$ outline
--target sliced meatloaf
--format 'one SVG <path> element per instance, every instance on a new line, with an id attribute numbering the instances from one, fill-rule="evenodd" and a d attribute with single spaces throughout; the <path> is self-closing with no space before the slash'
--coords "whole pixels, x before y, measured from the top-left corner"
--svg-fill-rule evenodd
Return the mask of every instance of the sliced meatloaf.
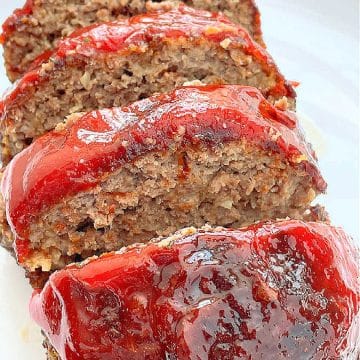
<path id="1" fill-rule="evenodd" d="M 166 235 L 184 226 L 201 226 L 206 223 L 230 226 L 240 226 L 262 219 L 290 217 L 301 217 L 317 194 L 325 190 L 326 185 L 318 170 L 314 154 L 298 128 L 294 113 L 282 111 L 267 102 L 257 89 L 249 87 L 212 85 L 204 87 L 187 87 L 139 101 L 127 107 L 95 111 L 82 115 L 72 115 L 66 122 L 37 140 L 13 159 L 4 172 L 2 190 L 8 220 L 15 238 L 15 247 L 19 263 L 31 271 L 40 268 L 45 271 L 62 267 L 66 262 L 115 249 L 133 242 L 144 242 L 157 235 Z"/>
<path id="2" fill-rule="evenodd" d="M 30 311 L 33 318 L 42 328 L 48 339 L 49 359 L 152 359 L 156 360 L 171 359 L 185 360 L 192 359 L 226 360 L 245 359 L 352 359 L 340 356 L 357 350 L 359 343 L 354 319 L 359 318 L 358 253 L 352 246 L 349 237 L 340 229 L 319 223 L 305 223 L 298 221 L 282 221 L 255 225 L 243 229 L 229 230 L 221 228 L 187 228 L 167 238 L 159 239 L 146 245 L 137 245 L 71 266 L 53 274 L 43 290 L 36 291 L 31 300 Z"/>
<path id="3" fill-rule="evenodd" d="M 4 56 L 7 73 L 12 82 L 21 76 L 35 59 L 45 51 L 54 48 L 58 40 L 69 35 L 76 29 L 96 23 L 106 22 L 143 13 L 154 8 L 165 6 L 173 6 L 180 1 L 175 0 L 157 1 L 152 2 L 144 0 L 69 0 L 65 2 L 61 0 L 28 0 L 22 8 L 16 10 L 6 21 L 3 25 L 2 41 L 4 48 Z M 260 24 L 260 15 L 253 0 L 186 0 L 182 2 L 199 9 L 214 11 L 221 11 L 234 22 L 240 24 L 253 36 L 255 40 L 262 44 L 262 40 Z"/>
<path id="4" fill-rule="evenodd" d="M 184 6 L 180 6 L 174 10 L 144 15 L 125 20 L 85 28 L 60 43 L 53 53 L 49 54 L 20 80 L 6 95 L 0 104 L 0 127 L 2 138 L 2 154 L 4 163 L 26 146 L 31 143 L 32 139 L 52 129 L 70 113 L 122 105 L 147 97 L 156 92 L 166 92 L 189 81 L 200 80 L 205 83 L 224 83 L 250 85 L 257 87 L 271 100 L 281 99 L 285 96 L 293 103 L 294 93 L 274 64 L 271 58 L 262 47 L 253 42 L 246 31 L 231 23 L 222 16 L 203 11 L 197 11 Z"/>

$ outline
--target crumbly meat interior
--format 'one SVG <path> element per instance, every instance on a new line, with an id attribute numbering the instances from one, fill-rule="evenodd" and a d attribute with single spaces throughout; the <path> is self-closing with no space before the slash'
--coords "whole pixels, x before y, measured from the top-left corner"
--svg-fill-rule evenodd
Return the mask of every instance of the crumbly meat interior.
<path id="1" fill-rule="evenodd" d="M 95 188 L 64 200 L 51 209 L 47 208 L 30 227 L 30 240 L 35 255 L 26 263 L 31 269 L 41 266 L 44 271 L 60 268 L 69 262 L 83 259 L 95 254 L 116 250 L 123 246 L 136 242 L 145 242 L 154 237 L 161 235 L 168 235 L 182 227 L 191 226 L 199 227 L 207 223 L 220 226 L 239 227 L 264 219 L 271 219 L 288 217 L 301 218 L 316 194 L 310 176 L 301 169 L 295 169 L 277 154 L 271 154 L 252 146 L 236 142 L 218 148 L 172 150 L 165 153 L 151 153 L 123 167 L 105 179 Z"/>
<path id="2" fill-rule="evenodd" d="M 44 339 L 43 345 L 47 352 L 46 357 L 47 355 L 47 360 L 61 360 L 55 349 L 52 346 L 47 338 Z M 44 336 L 46 335 L 44 334 L 43 334 Z"/>
<path id="3" fill-rule="evenodd" d="M 26 17 L 21 26 L 17 24 L 17 30 L 6 42 L 4 48 L 4 55 L 9 77 L 13 81 L 21 75 L 26 70 L 33 60 L 45 51 L 53 48 L 59 39 L 72 33 L 75 29 L 92 24 L 110 21 L 143 13 L 149 10 L 172 6 L 180 2 L 177 0 L 155 1 L 135 0 L 115 0 L 111 1 L 105 0 L 67 0 L 65 6 L 63 0 L 34 0 L 34 13 Z M 195 8 L 213 11 L 221 11 L 233 21 L 242 25 L 253 35 L 256 40 L 262 43 L 261 35 L 254 22 L 255 8 L 252 0 L 183 0 L 184 3 Z"/>
<path id="4" fill-rule="evenodd" d="M 190 81 L 199 80 L 205 83 L 224 84 L 239 84 L 257 87 L 265 93 L 277 83 L 273 72 L 267 73 L 262 70 L 260 65 L 238 48 L 225 49 L 214 44 L 203 41 L 194 42 L 181 40 L 167 44 L 161 44 L 141 54 L 126 56 L 105 55 L 102 59 L 88 62 L 80 66 L 78 65 L 79 59 L 69 59 L 68 65 L 61 70 L 55 70 L 55 76 L 51 76 L 50 80 L 30 89 L 28 94 L 24 96 L 20 103 L 7 110 L 7 118 L 11 120 L 11 125 L 5 128 L 2 135 L 2 148 L 3 162 L 7 163 L 13 156 L 31 143 L 33 139 L 52 129 L 67 116 L 72 113 L 108 107 L 121 106 L 149 96 L 158 92 L 167 92 Z M 43 70 L 51 74 L 55 65 L 51 62 L 43 66 Z"/>

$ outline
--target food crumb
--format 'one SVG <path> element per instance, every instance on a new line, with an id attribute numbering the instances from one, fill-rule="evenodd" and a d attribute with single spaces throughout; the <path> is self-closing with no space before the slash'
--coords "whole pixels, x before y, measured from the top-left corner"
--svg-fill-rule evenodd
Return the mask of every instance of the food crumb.
<path id="1" fill-rule="evenodd" d="M 24 325 L 20 330 L 20 337 L 23 342 L 28 343 L 29 341 L 30 336 L 29 335 L 29 329 L 28 325 Z"/>

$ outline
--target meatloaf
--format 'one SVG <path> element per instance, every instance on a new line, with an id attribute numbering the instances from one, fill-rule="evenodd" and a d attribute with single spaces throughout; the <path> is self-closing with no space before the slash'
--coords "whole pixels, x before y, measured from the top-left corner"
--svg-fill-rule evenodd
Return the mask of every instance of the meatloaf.
<path id="1" fill-rule="evenodd" d="M 191 359 L 227 360 L 242 359 L 324 359 L 352 359 L 345 354 L 353 354 L 359 347 L 355 318 L 359 319 L 358 253 L 351 245 L 350 240 L 341 229 L 319 223 L 306 223 L 298 221 L 283 221 L 255 225 L 242 229 L 228 230 L 221 228 L 187 228 L 167 238 L 159 239 L 146 245 L 136 245 L 89 260 L 82 264 L 72 265 L 53 274 L 43 290 L 35 291 L 29 309 L 33 318 L 42 328 L 48 339 L 49 359 L 122 359 L 186 360 Z"/>
<path id="2" fill-rule="evenodd" d="M 39 138 L 14 158 L 5 170 L 2 183 L 2 194 L 5 201 L 7 218 L 15 238 L 15 248 L 19 263 L 29 270 L 40 268 L 45 271 L 62 267 L 67 262 L 102 252 L 114 250 L 134 242 L 144 242 L 157 235 L 166 235 L 184 226 L 201 226 L 207 223 L 225 226 L 240 226 L 262 219 L 290 217 L 301 217 L 317 194 L 325 191 L 326 185 L 318 170 L 314 153 L 299 129 L 295 113 L 278 109 L 265 100 L 258 89 L 233 85 L 210 85 L 203 87 L 189 86 L 142 100 L 126 107 L 93 111 L 84 115 L 74 114 L 52 131 Z"/>
<path id="3" fill-rule="evenodd" d="M 168 91 L 189 81 L 199 80 L 205 83 L 225 83 L 257 86 L 269 100 L 275 100 L 287 97 L 294 103 L 294 91 L 279 72 L 273 61 L 264 49 L 252 41 L 247 32 L 240 27 L 231 23 L 222 16 L 203 11 L 197 11 L 182 5 L 168 12 L 159 12 L 105 24 L 92 26 L 81 30 L 60 42 L 54 52 L 48 54 L 16 83 L 0 103 L 0 127 L 2 139 L 2 155 L 4 163 L 26 146 L 36 137 L 53 128 L 71 113 L 127 104 L 155 93 Z"/>
<path id="4" fill-rule="evenodd" d="M 23 8 L 15 10 L 2 26 L 3 30 L 1 40 L 4 47 L 4 56 L 7 73 L 12 82 L 21 76 L 35 59 L 45 51 L 52 49 L 60 38 L 69 35 L 76 29 L 96 23 L 112 21 L 122 17 L 127 17 L 139 14 L 160 6 L 172 6 L 179 2 L 175 0 L 147 2 L 145 0 L 115 0 L 111 1 L 105 0 L 69 0 L 65 2 L 61 0 L 27 0 Z M 212 11 L 221 11 L 234 22 L 243 26 L 259 43 L 263 44 L 260 25 L 260 15 L 253 0 L 185 0 L 184 2 L 196 8 Z"/>

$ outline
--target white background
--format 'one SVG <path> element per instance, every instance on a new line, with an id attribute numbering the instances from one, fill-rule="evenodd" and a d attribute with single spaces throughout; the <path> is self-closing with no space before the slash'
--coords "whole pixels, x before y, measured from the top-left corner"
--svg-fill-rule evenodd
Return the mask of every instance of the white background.
<path id="1" fill-rule="evenodd" d="M 320 164 L 323 174 L 329 185 L 327 195 L 321 198 L 321 202 L 326 205 L 334 224 L 341 225 L 358 241 L 359 237 L 359 122 L 360 118 L 359 103 L 359 30 L 358 26 L 359 4 L 357 0 L 257 0 L 262 14 L 264 37 L 270 51 L 282 71 L 288 79 L 300 81 L 302 85 L 297 89 L 298 97 L 298 112 L 304 116 L 302 123 L 320 158 Z M 44 352 L 41 346 L 42 339 L 40 332 L 28 317 L 27 306 L 31 291 L 21 271 L 10 256 L 0 249 L 0 359 L 31 360 L 45 359 Z M 24 1 L 16 0 L 0 0 L 0 24 L 9 15 L 14 8 L 22 5 Z M 9 85 L 1 60 L 0 69 L 0 89 L 1 93 Z"/>

